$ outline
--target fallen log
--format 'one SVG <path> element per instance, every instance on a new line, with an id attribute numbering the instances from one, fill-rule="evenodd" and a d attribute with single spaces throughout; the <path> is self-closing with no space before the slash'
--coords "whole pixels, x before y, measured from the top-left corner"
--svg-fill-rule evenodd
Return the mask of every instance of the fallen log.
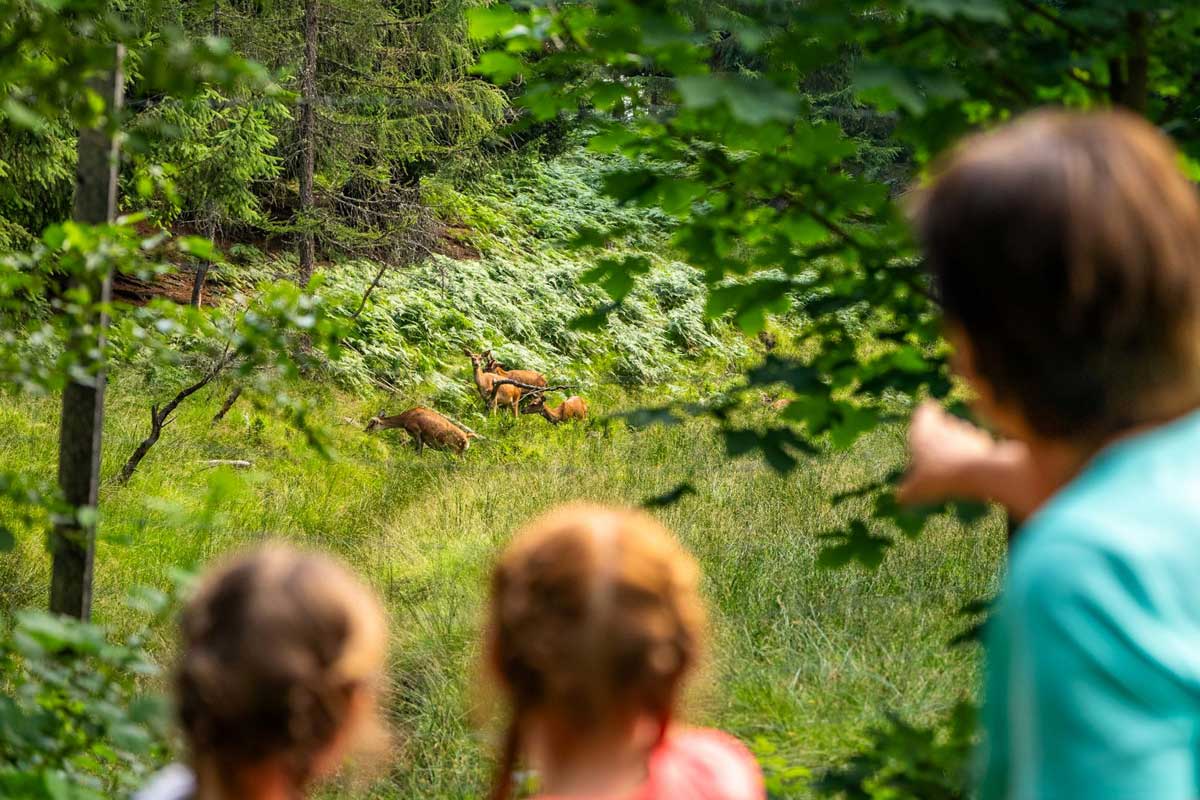
<path id="1" fill-rule="evenodd" d="M 209 467 L 229 466 L 238 469 L 247 469 L 253 466 L 252 461 L 237 459 L 210 459 L 199 462 Z"/>

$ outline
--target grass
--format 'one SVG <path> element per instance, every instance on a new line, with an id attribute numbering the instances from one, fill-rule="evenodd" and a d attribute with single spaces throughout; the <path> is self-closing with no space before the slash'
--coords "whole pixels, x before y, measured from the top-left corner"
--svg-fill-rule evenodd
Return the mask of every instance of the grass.
<path id="1" fill-rule="evenodd" d="M 620 425 L 551 426 L 539 418 L 462 418 L 487 436 L 461 460 L 433 451 L 418 459 L 398 431 L 368 437 L 359 424 L 378 408 L 379 398 L 352 397 L 321 386 L 300 387 L 318 400 L 319 420 L 333 430 L 338 457 L 325 462 L 280 420 L 241 404 L 216 428 L 208 423 L 226 387 L 212 387 L 184 408 L 127 487 L 110 480 L 148 426 L 146 388 L 117 382 L 110 391 L 103 469 L 101 540 L 96 563 L 96 619 L 120 632 L 134 624 L 120 599 L 135 585 L 166 586 L 173 568 L 200 566 L 218 553 L 275 535 L 339 553 L 380 591 L 390 612 L 394 634 L 389 709 L 401 741 L 387 770 L 368 787 L 342 790 L 337 796 L 475 798 L 488 778 L 490 739 L 475 723 L 488 717 L 489 697 L 477 688 L 477 636 L 485 577 L 496 552 L 526 518 L 557 503 L 580 498 L 617 503 L 633 503 L 690 479 L 698 492 L 659 514 L 702 563 L 714 624 L 713 655 L 688 703 L 691 720 L 730 729 L 749 743 L 768 742 L 790 762 L 816 768 L 836 761 L 861 741 L 863 729 L 889 709 L 926 721 L 972 689 L 976 655 L 971 649 L 949 649 L 945 644 L 963 625 L 954 612 L 965 602 L 991 593 L 1004 548 L 1001 526 L 994 517 L 969 530 L 941 519 L 920 540 L 900 542 L 877 571 L 819 569 L 820 532 L 836 527 L 848 508 L 831 506 L 830 496 L 893 469 L 903 454 L 899 430 L 879 430 L 849 452 L 805 462 L 790 476 L 780 478 L 755 461 L 728 461 L 712 428 L 703 421 L 636 431 Z M 14 398 L 0 407 L 0 459 L 52 477 L 58 404 L 51 399 Z M 49 563 L 38 531 L 19 535 L 16 551 L 0 556 L 0 610 L 45 603 Z M 255 468 L 241 474 L 198 463 L 211 458 L 248 458 Z M 153 647 L 168 659 L 174 632 L 163 629 Z M 613 411 L 614 400 L 597 397 L 593 412 Z"/>

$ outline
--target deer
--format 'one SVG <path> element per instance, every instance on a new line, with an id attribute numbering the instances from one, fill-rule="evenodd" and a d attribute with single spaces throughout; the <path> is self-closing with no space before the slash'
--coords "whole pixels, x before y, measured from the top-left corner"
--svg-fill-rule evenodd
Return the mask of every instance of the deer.
<path id="1" fill-rule="evenodd" d="M 552 424 L 558 424 L 564 421 L 586 419 L 588 410 L 587 402 L 579 396 L 570 396 L 558 406 L 553 408 L 546 405 L 544 401 L 544 395 L 539 394 L 538 398 L 530 403 L 528 413 L 539 413 Z"/>
<path id="2" fill-rule="evenodd" d="M 365 429 L 368 433 L 381 429 L 402 428 L 409 434 L 418 455 L 422 453 L 426 443 L 435 450 L 453 450 L 459 457 L 469 448 L 471 438 L 482 438 L 472 431 L 463 429 L 441 414 L 429 408 L 418 406 L 393 416 L 384 416 L 384 409 L 369 420 Z"/>
<path id="3" fill-rule="evenodd" d="M 519 406 L 523 391 L 520 387 L 510 384 L 495 385 L 495 381 L 501 376 L 494 372 L 488 371 L 483 368 L 484 359 L 488 357 L 489 351 L 477 355 L 464 346 L 463 353 L 470 358 L 473 368 L 473 376 L 478 393 L 493 416 L 499 404 L 511 409 L 515 417 L 520 415 Z"/>
<path id="4" fill-rule="evenodd" d="M 506 370 L 492 355 L 491 350 L 486 350 L 481 356 L 487 360 L 485 371 L 493 373 L 505 378 L 536 387 L 548 387 L 547 379 L 541 373 L 530 370 Z"/>

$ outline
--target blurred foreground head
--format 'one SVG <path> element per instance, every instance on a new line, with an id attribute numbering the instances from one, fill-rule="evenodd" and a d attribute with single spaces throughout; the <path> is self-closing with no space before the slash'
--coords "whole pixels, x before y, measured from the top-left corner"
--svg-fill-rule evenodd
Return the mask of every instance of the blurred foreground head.
<path id="1" fill-rule="evenodd" d="M 543 735 L 543 743 L 566 752 L 578 738 L 622 737 L 640 725 L 650 725 L 656 738 L 663 736 L 684 678 L 697 662 L 703 645 L 705 616 L 698 589 L 699 571 L 695 562 L 656 520 L 640 512 L 586 505 L 560 507 L 526 526 L 503 554 L 493 574 L 489 615 L 489 659 L 512 706 L 512 720 L 493 797 L 506 797 L 516 756 L 530 744 L 523 739 L 535 722 Z"/>
<path id="2" fill-rule="evenodd" d="M 978 391 L 980 411 L 1009 436 L 1100 442 L 1124 430 L 1169 419 L 1200 405 L 1200 203 L 1194 186 L 1181 174 L 1179 155 L 1166 137 L 1143 119 L 1124 112 L 1084 113 L 1041 111 L 965 141 L 937 168 L 933 182 L 919 193 L 914 221 L 957 350 L 958 367 Z"/>
<path id="3" fill-rule="evenodd" d="M 204 575 L 182 618 L 182 648 L 176 678 L 179 713 L 200 785 L 217 783 L 222 796 L 247 796 L 242 782 L 259 769 L 283 770 L 297 797 L 313 781 L 334 772 L 346 756 L 366 743 L 377 744 L 383 730 L 377 719 L 377 690 L 384 663 L 387 642 L 385 618 L 377 598 L 346 567 L 329 557 L 274 545 L 232 558 Z"/>

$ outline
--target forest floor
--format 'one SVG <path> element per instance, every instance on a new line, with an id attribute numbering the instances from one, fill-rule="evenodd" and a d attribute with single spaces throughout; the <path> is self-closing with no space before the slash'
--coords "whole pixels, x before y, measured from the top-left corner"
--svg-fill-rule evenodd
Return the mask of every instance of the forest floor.
<path id="1" fill-rule="evenodd" d="M 335 796 L 364 798 L 477 798 L 488 777 L 490 697 L 477 678 L 479 625 L 486 574 L 497 552 L 525 519 L 557 503 L 580 498 L 629 504 L 690 480 L 698 491 L 658 513 L 701 562 L 715 630 L 711 658 L 688 701 L 690 720 L 727 727 L 770 761 L 816 769 L 840 760 L 887 711 L 926 721 L 972 691 L 977 655 L 972 647 L 949 648 L 946 643 L 966 625 L 956 614 L 964 603 L 991 594 L 1005 547 L 1000 521 L 992 516 L 970 529 L 939 519 L 921 539 L 900 542 L 877 570 L 819 568 L 820 533 L 836 527 L 853 505 L 831 506 L 831 495 L 878 477 L 899 464 L 903 450 L 900 430 L 879 430 L 848 452 L 804 462 L 790 477 L 778 477 L 755 460 L 728 460 L 712 427 L 703 421 L 639 430 L 596 422 L 553 428 L 540 417 L 462 419 L 486 435 L 461 460 L 434 451 L 417 458 L 399 431 L 367 436 L 361 426 L 379 403 L 316 385 L 296 388 L 318 399 L 318 421 L 333 429 L 336 454 L 327 461 L 306 445 L 303 437 L 269 414 L 241 403 L 215 428 L 209 421 L 228 387 L 212 386 L 186 406 L 127 487 L 108 480 L 102 488 L 101 538 L 96 565 L 96 618 L 120 633 L 137 623 L 121 600 L 133 586 L 166 587 L 176 568 L 192 568 L 225 551 L 275 535 L 336 552 L 371 582 L 386 600 L 394 633 L 388 708 L 399 742 L 385 770 L 372 780 L 340 788 Z M 52 476 L 58 407 L 54 399 L 17 398 L 0 408 L 0 459 Z M 39 534 L 18 535 L 17 551 L 0 557 L 0 610 L 44 603 L 49 563 Z M 103 472 L 113 477 L 148 425 L 145 389 L 118 381 L 110 391 Z M 247 458 L 255 465 L 247 471 L 205 468 L 202 459 Z M 598 415 L 639 403 L 640 397 L 592 399 Z M 151 648 L 168 661 L 174 632 L 161 628 Z M 808 797 L 799 785 L 779 796 Z"/>

